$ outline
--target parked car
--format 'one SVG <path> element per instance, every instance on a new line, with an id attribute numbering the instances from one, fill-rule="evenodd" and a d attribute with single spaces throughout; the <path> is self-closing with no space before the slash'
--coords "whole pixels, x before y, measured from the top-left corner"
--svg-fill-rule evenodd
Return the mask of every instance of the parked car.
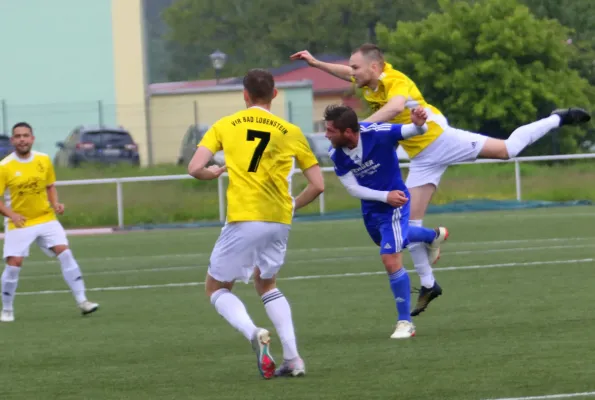
<path id="1" fill-rule="evenodd" d="M 325 133 L 312 133 L 305 135 L 314 154 L 318 160 L 321 165 L 327 165 L 331 163 L 330 156 L 329 158 L 328 152 L 331 145 L 330 141 L 325 137 Z"/>
<path id="2" fill-rule="evenodd" d="M 4 159 L 7 156 L 14 151 L 14 147 L 12 145 L 10 141 L 10 136 L 4 134 L 0 134 L 0 160 Z"/>
<path id="3" fill-rule="evenodd" d="M 177 162 L 178 165 L 188 165 L 194 154 L 199 143 L 204 135 L 208 130 L 211 127 L 207 125 L 191 125 L 188 129 L 182 140 L 179 156 Z M 222 165 L 225 163 L 223 151 L 219 151 L 214 155 L 213 159 L 207 166 L 215 164 Z"/>
<path id="4" fill-rule="evenodd" d="M 54 160 L 55 165 L 66 167 L 75 167 L 85 163 L 101 163 L 105 164 L 126 163 L 137 166 L 140 165 L 140 160 L 137 146 L 129 132 L 121 127 L 97 126 L 79 126 L 74 129 L 64 141 L 56 144 L 60 150 L 56 153 Z"/>

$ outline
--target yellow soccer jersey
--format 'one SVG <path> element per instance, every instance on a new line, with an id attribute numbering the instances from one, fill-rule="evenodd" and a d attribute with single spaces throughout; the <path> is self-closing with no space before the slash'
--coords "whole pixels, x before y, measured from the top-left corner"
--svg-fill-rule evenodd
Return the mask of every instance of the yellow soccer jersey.
<path id="1" fill-rule="evenodd" d="M 252 221 L 263 221 L 290 224 L 293 217 L 293 200 L 289 192 L 290 180 L 294 157 L 300 169 L 305 170 L 319 163 L 300 128 L 259 107 L 252 107 L 219 120 L 207 131 L 198 146 L 204 146 L 214 153 L 223 149 L 229 178 L 227 193 L 227 222 Z"/>
<path id="2" fill-rule="evenodd" d="M 55 172 L 51 161 L 48 155 L 33 151 L 27 160 L 19 159 L 14 152 L 0 162 L 0 193 L 4 193 L 4 203 L 15 212 L 26 218 L 25 227 L 33 226 L 51 221 L 56 219 L 55 214 L 49 203 L 46 188 L 56 182 Z M 10 219 L 8 220 L 8 230 L 16 228 Z"/>
<path id="3" fill-rule="evenodd" d="M 386 63 L 383 72 L 379 78 L 379 83 L 377 89 L 373 90 L 367 87 L 362 88 L 365 100 L 369 103 L 371 109 L 375 112 L 387 103 L 392 97 L 399 96 L 406 97 L 405 110 L 390 121 L 382 121 L 398 124 L 406 124 L 411 123 L 411 109 L 421 106 L 425 108 L 429 108 L 433 114 L 442 115 L 439 110 L 425 101 L 421 93 L 414 82 L 407 76 L 399 71 L 395 70 L 390 63 Z M 444 131 L 436 122 L 428 121 L 428 126 L 429 130 L 423 135 L 412 137 L 400 142 L 403 148 L 411 159 L 424 149 L 436 139 Z"/>

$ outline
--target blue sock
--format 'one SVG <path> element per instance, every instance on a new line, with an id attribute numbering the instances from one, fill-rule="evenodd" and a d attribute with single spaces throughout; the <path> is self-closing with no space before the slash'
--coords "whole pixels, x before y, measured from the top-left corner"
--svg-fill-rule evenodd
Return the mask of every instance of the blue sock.
<path id="1" fill-rule="evenodd" d="M 408 229 L 408 239 L 409 243 L 422 242 L 430 244 L 436 237 L 436 230 L 417 226 L 412 226 L 410 225 Z"/>
<path id="2" fill-rule="evenodd" d="M 405 268 L 404 267 L 389 276 L 390 286 L 395 298 L 398 315 L 398 320 L 403 320 L 411 322 L 410 307 L 410 282 L 408 274 Z"/>

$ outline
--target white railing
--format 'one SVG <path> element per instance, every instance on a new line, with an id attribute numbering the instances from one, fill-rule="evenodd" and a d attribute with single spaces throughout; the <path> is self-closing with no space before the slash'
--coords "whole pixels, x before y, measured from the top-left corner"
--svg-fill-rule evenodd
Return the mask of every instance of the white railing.
<path id="1" fill-rule="evenodd" d="M 195 179 L 188 175 L 164 175 L 160 176 L 134 177 L 100 179 L 56 181 L 56 186 L 92 185 L 90 184 L 116 184 L 116 190 L 117 214 L 118 220 L 118 227 L 123 228 L 124 224 L 123 194 L 122 187 L 123 183 L 166 181 L 190 179 Z M 515 163 L 515 168 L 516 201 L 521 201 L 521 182 L 520 163 L 525 162 L 550 161 L 581 159 L 591 159 L 595 158 L 595 153 L 590 153 L 586 154 L 578 154 L 551 156 L 520 157 L 509 160 L 479 159 L 475 161 L 454 164 L 461 165 L 483 163 Z M 219 221 L 225 222 L 225 192 L 223 178 L 229 175 L 225 172 L 218 180 Z M 319 210 L 320 214 L 325 214 L 325 199 L 323 193 L 319 198 Z M 325 172 L 333 172 L 333 167 L 325 167 L 321 169 Z M 408 168 L 410 164 L 406 163 L 399 165 L 404 168 Z M 298 168 L 292 174 L 301 172 Z"/>

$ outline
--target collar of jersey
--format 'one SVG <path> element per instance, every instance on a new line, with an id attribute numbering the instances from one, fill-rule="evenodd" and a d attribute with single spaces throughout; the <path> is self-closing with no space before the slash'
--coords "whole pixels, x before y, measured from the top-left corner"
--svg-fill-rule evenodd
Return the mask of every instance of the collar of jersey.
<path id="1" fill-rule="evenodd" d="M 248 108 L 253 109 L 255 109 L 253 108 L 259 109 L 272 114 L 272 112 L 262 107 L 258 106 L 252 106 Z"/>
<path id="2" fill-rule="evenodd" d="M 347 148 L 349 147 L 343 147 L 342 149 L 344 153 L 352 159 L 355 163 L 360 164 L 361 164 L 363 155 L 363 149 L 362 145 L 361 134 L 359 136 L 357 146 L 352 149 Z"/>
<path id="3" fill-rule="evenodd" d="M 19 158 L 15 151 L 12 153 L 13 159 L 21 163 L 27 163 L 31 162 L 34 158 L 34 153 L 35 152 L 31 151 L 29 157 L 25 159 Z"/>

